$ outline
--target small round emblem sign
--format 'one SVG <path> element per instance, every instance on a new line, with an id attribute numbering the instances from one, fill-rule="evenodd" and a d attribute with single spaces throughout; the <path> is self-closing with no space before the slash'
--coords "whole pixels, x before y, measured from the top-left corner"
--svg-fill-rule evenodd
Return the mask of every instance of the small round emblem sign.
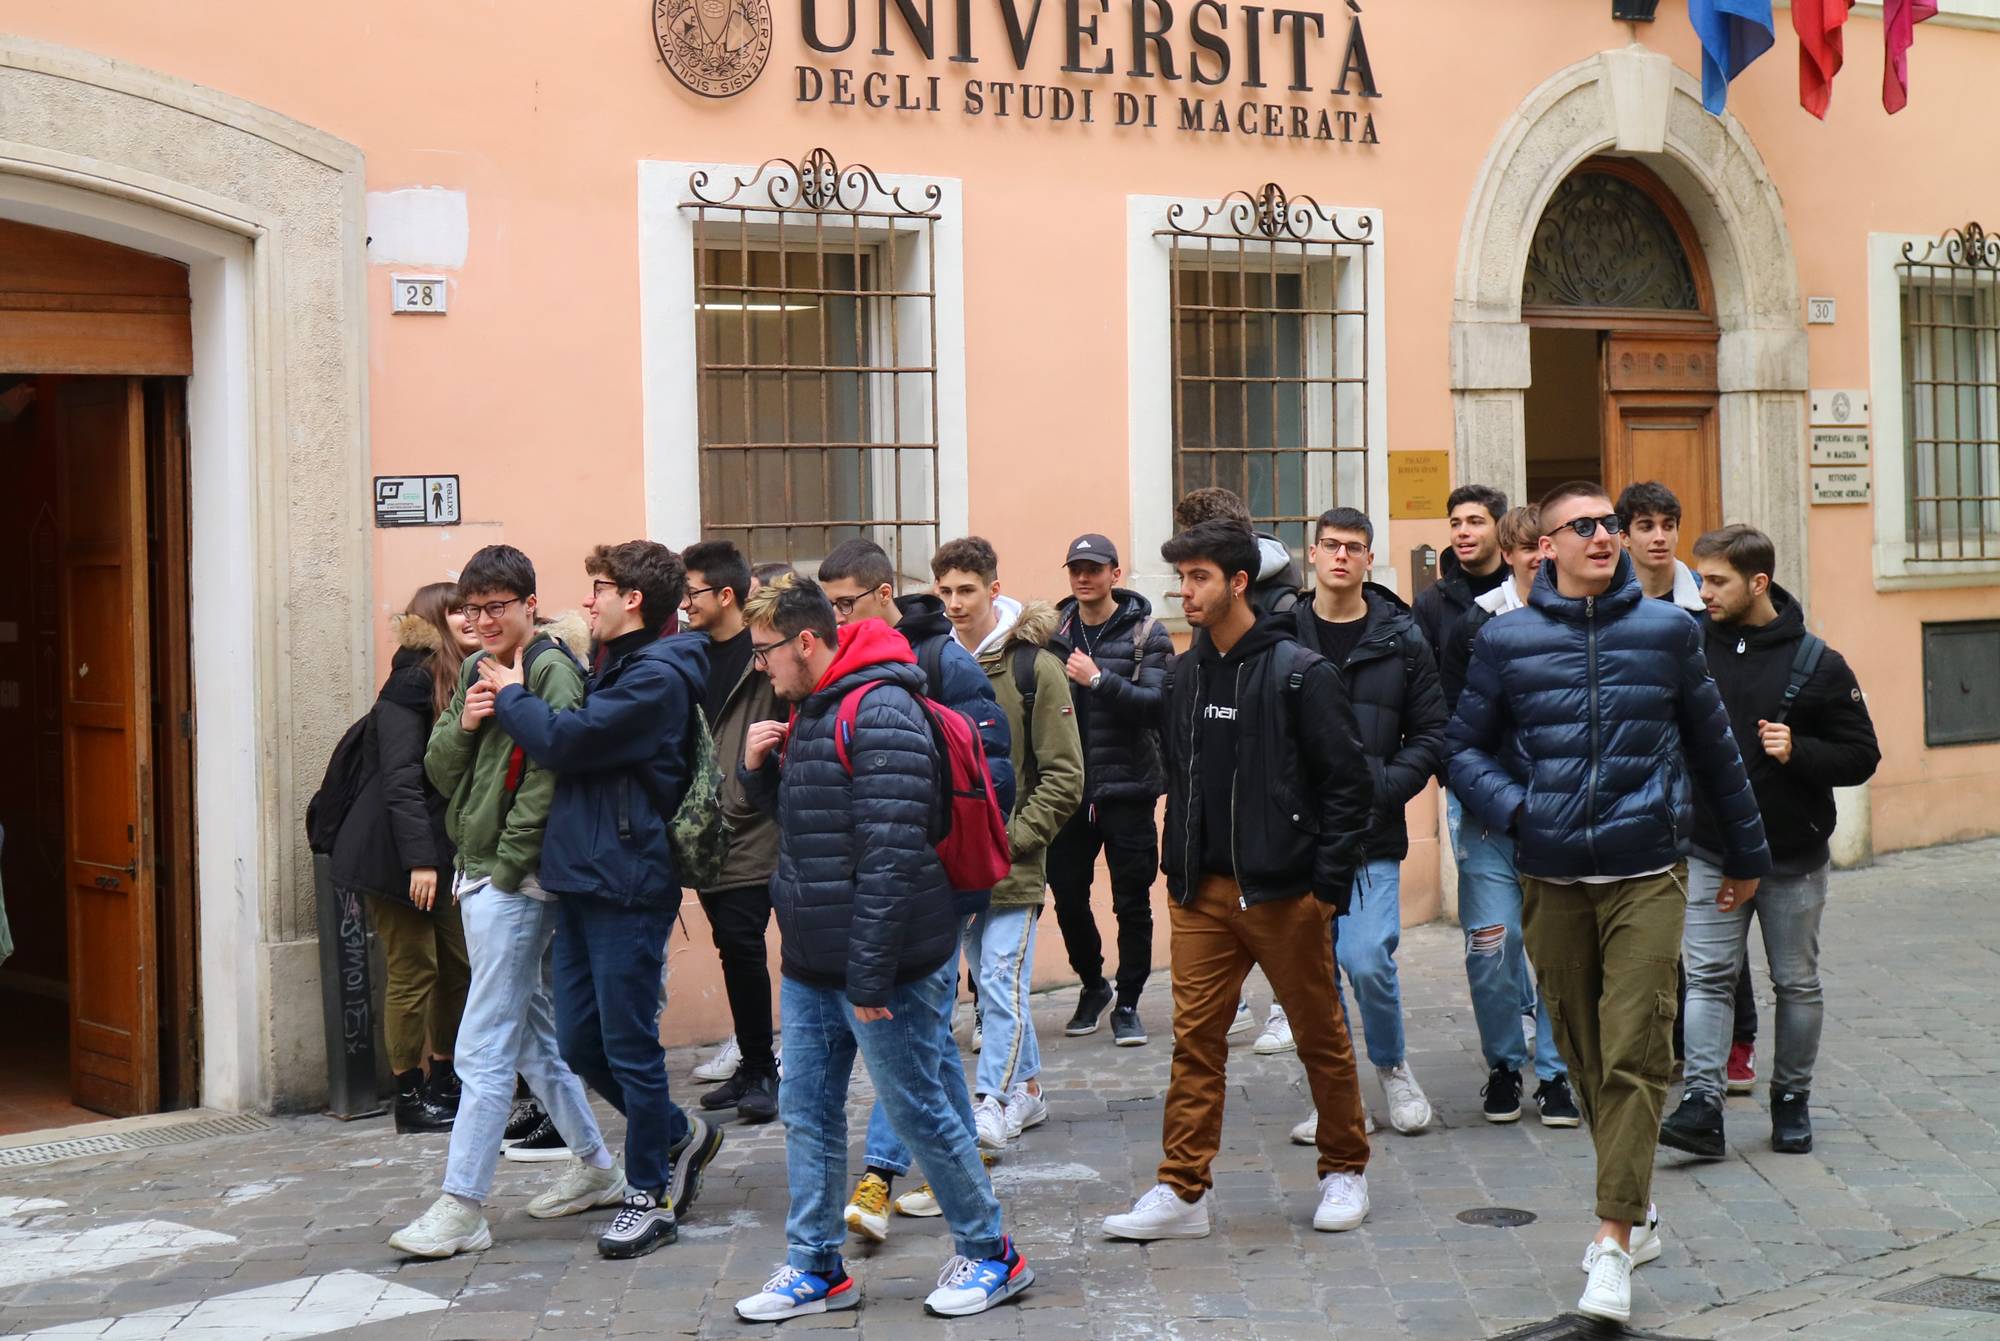
<path id="1" fill-rule="evenodd" d="M 766 65 L 772 45 L 773 25 L 769 0 L 653 0 L 655 38 L 667 68 L 687 88 L 704 97 L 725 98 L 741 93 L 755 82 Z"/>

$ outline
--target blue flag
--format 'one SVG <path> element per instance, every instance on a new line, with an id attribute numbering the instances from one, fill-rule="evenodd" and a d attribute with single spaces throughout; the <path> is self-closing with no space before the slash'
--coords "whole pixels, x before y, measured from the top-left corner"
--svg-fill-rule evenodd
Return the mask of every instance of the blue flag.
<path id="1" fill-rule="evenodd" d="M 1729 82 L 1772 46 L 1775 39 L 1772 0 L 1689 0 L 1689 16 L 1702 48 L 1703 104 L 1710 113 L 1720 116 L 1725 110 Z"/>

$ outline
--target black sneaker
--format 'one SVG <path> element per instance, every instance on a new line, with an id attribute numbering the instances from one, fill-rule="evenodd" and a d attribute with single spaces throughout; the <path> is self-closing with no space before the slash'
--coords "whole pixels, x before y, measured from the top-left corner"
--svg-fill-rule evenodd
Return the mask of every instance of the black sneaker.
<path id="1" fill-rule="evenodd" d="M 1808 1091 L 1778 1090 L 1774 1088 L 1771 1098 L 1772 1131 L 1771 1144 L 1774 1151 L 1785 1153 L 1806 1153 L 1812 1150 L 1813 1136 L 1808 1107 Z"/>
<path id="2" fill-rule="evenodd" d="M 504 1158 L 516 1162 L 542 1162 L 565 1161 L 571 1158 L 571 1153 L 551 1120 L 545 1114 L 540 1123 L 532 1133 L 504 1150 Z"/>
<path id="3" fill-rule="evenodd" d="M 726 1080 L 703 1094 L 698 1102 L 704 1111 L 715 1111 L 736 1108 L 753 1081 L 746 1068 L 739 1064 L 737 1070 Z"/>
<path id="4" fill-rule="evenodd" d="M 690 1130 L 680 1143 L 669 1152 L 672 1170 L 672 1212 L 675 1217 L 683 1217 L 699 1196 L 704 1171 L 716 1156 L 723 1142 L 723 1133 L 720 1127 L 713 1127 L 700 1117 L 690 1117 Z"/>
<path id="5" fill-rule="evenodd" d="M 451 1062 L 434 1060 L 426 1091 L 431 1102 L 441 1111 L 455 1119 L 462 1095 L 462 1084 Z"/>
<path id="6" fill-rule="evenodd" d="M 548 1119 L 538 1100 L 530 1096 L 516 1101 L 512 1109 L 503 1134 L 503 1145 L 521 1141 L 536 1133 Z"/>
<path id="7" fill-rule="evenodd" d="M 397 1091 L 393 1106 L 395 1129 L 400 1133 L 421 1133 L 450 1131 L 456 1111 L 444 1109 L 434 1098 L 421 1070 L 414 1068 L 396 1076 Z"/>
<path id="8" fill-rule="evenodd" d="M 1501 1065 L 1491 1069 L 1488 1084 L 1482 1089 L 1484 1118 L 1493 1123 L 1509 1123 L 1517 1121 L 1521 1115 L 1522 1080 L 1518 1071 Z"/>
<path id="9" fill-rule="evenodd" d="M 772 1073 L 761 1073 L 750 1080 L 737 1105 L 737 1116 L 740 1123 L 752 1125 L 765 1123 L 776 1119 L 778 1111 L 778 1078 Z"/>
<path id="10" fill-rule="evenodd" d="M 1082 991 L 1075 1011 L 1065 1028 L 1065 1035 L 1072 1037 L 1086 1036 L 1097 1032 L 1104 1012 L 1113 1004 L 1114 994 L 1109 984 L 1101 979 L 1095 986 L 1085 987 Z"/>
<path id="11" fill-rule="evenodd" d="M 1659 1136 L 1660 1145 L 1704 1158 L 1719 1159 L 1726 1155 L 1723 1108 L 1720 1098 L 1698 1091 L 1686 1095 L 1677 1110 L 1663 1122 Z"/>
<path id="12" fill-rule="evenodd" d="M 1581 1124 L 1581 1115 L 1573 1097 L 1566 1073 L 1540 1083 L 1535 1095 L 1543 1125 L 1547 1127 L 1574 1128 Z"/>
<path id="13" fill-rule="evenodd" d="M 598 1249 L 602 1257 L 609 1259 L 626 1259 L 639 1257 L 677 1240 L 678 1233 L 674 1210 L 660 1204 L 654 1194 L 640 1189 L 628 1192 L 610 1227 L 598 1240 Z"/>
<path id="14" fill-rule="evenodd" d="M 1135 1005 L 1118 1007 L 1113 1011 L 1111 1019 L 1115 1045 L 1121 1047 L 1132 1047 L 1144 1045 L 1148 1042 L 1148 1036 Z"/>

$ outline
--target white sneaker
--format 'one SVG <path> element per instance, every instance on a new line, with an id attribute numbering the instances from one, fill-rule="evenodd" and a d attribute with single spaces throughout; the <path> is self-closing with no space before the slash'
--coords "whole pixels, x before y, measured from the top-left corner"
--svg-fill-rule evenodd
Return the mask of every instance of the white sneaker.
<path id="1" fill-rule="evenodd" d="M 1406 1060 L 1394 1068 L 1377 1068 L 1388 1101 L 1391 1126 L 1401 1134 L 1409 1135 L 1425 1131 L 1432 1121 L 1432 1108 Z"/>
<path id="2" fill-rule="evenodd" d="M 1354 1229 L 1364 1221 L 1370 1208 L 1365 1174 L 1331 1173 L 1321 1179 L 1319 1203 L 1312 1223 L 1316 1231 L 1337 1232 Z"/>
<path id="3" fill-rule="evenodd" d="M 491 1247 L 493 1241 L 483 1213 L 477 1208 L 468 1206 L 452 1195 L 443 1194 L 416 1220 L 390 1237 L 388 1245 L 406 1254 L 430 1258 L 447 1258 L 464 1251 L 480 1251 Z"/>
<path id="4" fill-rule="evenodd" d="M 926 1183 L 917 1188 L 895 1197 L 892 1203 L 897 1214 L 918 1218 L 934 1218 L 942 1215 L 942 1210 L 930 1185 Z"/>
<path id="5" fill-rule="evenodd" d="M 1296 1050 L 1296 1044 L 1288 1018 L 1282 1006 L 1274 1004 L 1268 1016 L 1265 1028 L 1253 1044 L 1253 1051 L 1260 1055 L 1276 1055 Z"/>
<path id="6" fill-rule="evenodd" d="M 1317 1145 L 1317 1112 L 1315 1111 L 1291 1129 L 1290 1136 L 1291 1142 L 1296 1145 L 1311 1147 Z M 1373 1135 L 1377 1129 L 1371 1114 L 1364 1111 L 1364 1134 Z"/>
<path id="7" fill-rule="evenodd" d="M 1017 1138 L 1028 1128 L 1039 1125 L 1047 1120 L 1049 1112 L 1045 1097 L 1038 1093 L 1031 1093 L 1023 1083 L 1009 1095 L 1004 1108 L 1004 1115 L 1009 1139 Z"/>
<path id="8" fill-rule="evenodd" d="M 1590 1272 L 1588 1283 L 1578 1302 L 1577 1311 L 1589 1317 L 1621 1323 L 1628 1322 L 1631 1312 L 1631 1274 L 1634 1263 L 1630 1253 L 1609 1242 L 1596 1244 L 1597 1255 Z"/>
<path id="9" fill-rule="evenodd" d="M 1193 1203 L 1186 1202 L 1170 1187 L 1161 1183 L 1141 1196 L 1130 1213 L 1107 1217 L 1103 1223 L 1103 1233 L 1110 1238 L 1145 1242 L 1162 1239 L 1206 1237 L 1211 1231 L 1207 1193 Z"/>
<path id="10" fill-rule="evenodd" d="M 977 1100 L 974 1107 L 975 1123 L 979 1145 L 982 1149 L 998 1151 L 1004 1149 L 1010 1134 L 1006 1111 L 999 1098 L 988 1095 Z"/>
<path id="11" fill-rule="evenodd" d="M 695 1067 L 692 1072 L 693 1080 L 704 1083 L 718 1083 L 730 1079 L 735 1073 L 740 1063 L 742 1054 L 736 1039 L 732 1034 L 711 1058 Z"/>
<path id="12" fill-rule="evenodd" d="M 1240 998 L 1236 1014 L 1227 1032 L 1231 1038 L 1246 1032 L 1255 1027 L 1255 1021 L 1246 998 Z"/>
<path id="13" fill-rule="evenodd" d="M 1663 1242 L 1660 1230 L 1660 1220 L 1656 1206 L 1649 1205 L 1647 1221 L 1633 1225 L 1629 1239 L 1629 1253 L 1634 1268 L 1657 1259 L 1661 1254 Z M 1594 1240 L 1583 1255 L 1581 1269 L 1588 1274 L 1594 1266 L 1602 1246 L 1602 1240 Z"/>
<path id="14" fill-rule="evenodd" d="M 609 1168 L 599 1169 L 582 1160 L 572 1159 L 555 1180 L 527 1205 L 528 1214 L 536 1218 L 556 1218 L 620 1203 L 626 1194 L 627 1184 L 622 1167 L 615 1163 Z"/>

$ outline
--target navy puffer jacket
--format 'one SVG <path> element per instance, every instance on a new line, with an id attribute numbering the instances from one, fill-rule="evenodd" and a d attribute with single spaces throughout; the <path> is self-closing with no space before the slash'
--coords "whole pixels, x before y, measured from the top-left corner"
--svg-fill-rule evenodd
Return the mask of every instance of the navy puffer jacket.
<path id="1" fill-rule="evenodd" d="M 780 765 L 775 753 L 757 773 L 743 773 L 747 796 L 775 812 L 780 835 L 777 868 L 769 889 L 781 935 L 783 975 L 812 986 L 843 991 L 855 1006 L 886 1006 L 894 987 L 935 973 L 956 946 L 958 926 L 953 896 L 929 834 L 936 774 L 929 723 L 918 700 L 924 678 L 906 641 L 880 620 L 864 620 L 841 628 L 839 654 L 817 687 L 796 709 Z M 874 679 L 888 682 L 862 699 L 848 748 L 853 774 L 840 763 L 835 736 L 840 701 L 851 691 Z"/>
<path id="2" fill-rule="evenodd" d="M 1608 590 L 1594 598 L 1566 598 L 1555 588 L 1553 563 L 1541 566 L 1527 608 L 1481 628 L 1448 736 L 1451 789 L 1493 831 L 1514 831 L 1520 872 L 1545 879 L 1633 875 L 1674 865 L 1687 853 L 1692 825 L 1692 788 L 1699 789 L 1721 825 L 1725 874 L 1733 878 L 1760 877 L 1772 867 L 1761 820 L 1720 695 L 1708 673 L 1698 621 L 1669 602 L 1645 599 L 1627 556 L 1621 556 Z"/>

